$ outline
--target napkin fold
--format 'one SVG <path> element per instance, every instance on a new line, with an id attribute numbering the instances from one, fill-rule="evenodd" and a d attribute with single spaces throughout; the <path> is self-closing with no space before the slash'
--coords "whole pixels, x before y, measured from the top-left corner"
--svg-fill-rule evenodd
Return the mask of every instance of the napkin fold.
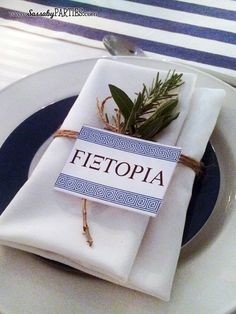
<path id="1" fill-rule="evenodd" d="M 148 217 L 140 214 L 95 203 L 89 201 L 89 225 L 95 242 L 93 248 L 88 247 L 82 229 L 81 200 L 76 197 L 55 191 L 53 187 L 58 175 L 61 171 L 73 146 L 73 140 L 62 138 L 56 138 L 51 144 L 45 153 L 31 176 L 6 209 L 0 218 L 0 237 L 1 243 L 28 251 L 33 251 L 43 256 L 49 256 L 55 260 L 62 260 L 67 264 L 73 263 L 79 267 L 84 267 L 120 282 L 126 282 L 130 272 L 148 223 Z M 134 99 L 134 93 L 142 89 L 142 84 L 150 85 L 157 74 L 157 70 L 108 60 L 99 60 L 87 80 L 79 96 L 64 122 L 61 128 L 79 131 L 83 124 L 102 128 L 104 127 L 97 117 L 96 97 L 102 100 L 110 94 L 107 84 L 113 84 L 125 90 Z M 181 88 L 179 96 L 180 112 L 179 118 L 172 123 L 169 128 L 162 132 L 157 141 L 168 144 L 175 144 L 190 107 L 190 101 L 195 83 L 195 75 L 185 73 L 182 79 L 186 82 Z M 160 70 L 160 77 L 165 79 L 167 72 Z"/>
<path id="2" fill-rule="evenodd" d="M 160 210 L 159 215 L 156 219 L 151 219 L 143 240 L 128 281 L 128 286 L 138 290 L 160 298 L 166 301 L 170 300 L 170 295 L 180 251 L 187 209 L 191 197 L 191 193 L 195 175 L 191 169 L 183 165 L 178 164 L 173 178 L 171 182 L 169 191 Z M 200 161 L 204 153 L 207 144 L 214 128 L 225 97 L 225 91 L 220 89 L 212 89 L 202 88 L 196 90 L 193 96 L 193 105 L 189 113 L 176 145 L 182 148 L 182 153 L 195 159 Z"/>

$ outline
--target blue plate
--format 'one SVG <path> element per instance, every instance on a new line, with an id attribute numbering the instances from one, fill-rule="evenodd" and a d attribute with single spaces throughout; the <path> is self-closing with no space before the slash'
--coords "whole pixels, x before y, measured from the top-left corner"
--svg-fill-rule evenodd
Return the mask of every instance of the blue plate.
<path id="1" fill-rule="evenodd" d="M 20 124 L 8 137 L 0 149 L 0 213 L 2 213 L 17 192 L 27 180 L 30 164 L 36 153 L 43 143 L 59 128 L 75 100 L 77 96 L 69 97 L 46 107 L 36 112 Z M 202 160 L 205 165 L 205 171 L 204 175 L 196 178 L 194 182 L 192 196 L 187 213 L 186 222 L 183 236 L 182 245 L 188 242 L 202 227 L 206 222 L 213 210 L 218 196 L 220 184 L 220 173 L 216 155 L 209 142 Z"/>

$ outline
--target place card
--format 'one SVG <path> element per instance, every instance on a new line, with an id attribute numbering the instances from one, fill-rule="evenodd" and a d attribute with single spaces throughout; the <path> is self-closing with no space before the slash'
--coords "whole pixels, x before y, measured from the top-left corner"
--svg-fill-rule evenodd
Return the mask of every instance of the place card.
<path id="1" fill-rule="evenodd" d="M 124 135 L 97 128 L 87 126 L 83 126 L 80 131 L 78 137 L 62 171 L 57 178 L 54 189 L 90 200 L 134 211 L 151 216 L 155 216 L 160 208 L 163 199 L 177 163 L 181 154 L 181 149 L 178 147 L 169 146 Z"/>

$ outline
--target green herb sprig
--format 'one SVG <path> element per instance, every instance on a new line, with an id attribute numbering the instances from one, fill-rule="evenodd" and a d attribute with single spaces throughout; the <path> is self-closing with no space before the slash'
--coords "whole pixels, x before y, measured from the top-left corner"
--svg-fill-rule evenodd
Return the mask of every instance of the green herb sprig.
<path id="1" fill-rule="evenodd" d="M 124 91 L 117 87 L 110 84 L 109 87 L 112 97 L 119 109 L 115 109 L 115 114 L 112 118 L 115 125 L 110 123 L 109 119 L 107 114 L 104 114 L 104 106 L 109 97 L 100 104 L 98 101 L 98 106 L 99 114 L 108 129 L 132 136 L 148 140 L 152 139 L 161 131 L 168 126 L 171 122 L 177 118 L 179 114 L 176 110 L 178 103 L 178 96 L 177 89 L 184 83 L 182 80 L 182 74 L 177 74 L 174 70 L 171 74 L 169 70 L 167 77 L 162 81 L 157 73 L 156 79 L 153 80 L 152 84 L 149 88 L 144 84 L 141 92 L 136 93 L 137 97 L 133 102 Z"/>

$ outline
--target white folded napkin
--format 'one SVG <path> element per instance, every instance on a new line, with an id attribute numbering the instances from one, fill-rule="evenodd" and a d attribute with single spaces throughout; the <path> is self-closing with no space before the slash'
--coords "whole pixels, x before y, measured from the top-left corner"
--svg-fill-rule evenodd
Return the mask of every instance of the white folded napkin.
<path id="1" fill-rule="evenodd" d="M 82 223 L 79 198 L 53 191 L 53 187 L 56 178 L 63 166 L 73 145 L 72 141 L 62 138 L 58 138 L 52 143 L 33 173 L 31 177 L 16 196 L 0 218 L 0 240 L 2 244 L 28 251 L 63 263 L 97 276 L 149 294 L 165 300 L 169 299 L 172 284 L 180 249 L 187 207 L 190 199 L 194 175 L 192 170 L 182 165 L 178 165 L 164 202 L 156 218 L 151 218 L 146 233 L 143 237 L 149 218 L 142 215 L 89 202 L 89 223 L 96 243 L 92 249 L 88 247 L 81 233 Z M 191 109 L 189 113 L 189 102 L 195 79 L 192 75 L 184 74 L 185 82 L 180 94 L 181 117 L 174 122 L 171 127 L 176 129 L 171 133 L 164 131 L 159 140 L 164 143 L 173 144 L 183 147 L 183 153 L 197 159 L 201 158 L 208 140 L 216 122 L 224 96 L 224 90 L 198 89 L 194 95 Z M 79 130 L 82 124 L 88 124 L 97 127 L 102 126 L 96 116 L 96 105 L 94 100 L 97 96 L 102 99 L 109 95 L 107 84 L 112 83 L 127 91 L 131 98 L 134 91 L 138 91 L 143 82 L 149 85 L 156 71 L 111 61 L 100 60 L 89 77 L 79 97 L 62 126 L 64 128 Z M 167 74 L 161 71 L 161 76 Z M 127 84 L 128 79 L 131 83 Z"/>
<path id="2" fill-rule="evenodd" d="M 83 266 L 64 256 L 29 245 L 23 245 L 19 242 L 11 242 L 11 234 L 16 232 L 13 225 L 11 230 L 10 227 L 11 223 L 7 225 L 8 234 L 0 229 L 1 243 L 6 245 L 25 250 L 68 265 L 98 277 L 160 298 L 165 301 L 169 301 L 174 276 L 181 246 L 182 237 L 187 209 L 191 193 L 192 186 L 195 174 L 192 170 L 187 167 L 182 165 L 178 165 L 170 186 L 165 202 L 156 218 L 151 218 L 128 279 L 127 281 L 123 283 L 110 277 Z M 223 102 L 224 94 L 223 90 L 206 89 L 202 88 L 195 91 L 193 99 L 193 105 L 190 113 L 187 118 L 177 144 L 183 148 L 183 153 L 196 159 L 200 160 L 204 152 L 206 145 L 214 127 Z"/>
<path id="3" fill-rule="evenodd" d="M 121 282 L 127 280 L 148 223 L 148 217 L 136 213 L 91 202 L 88 203 L 89 223 L 94 242 L 92 249 L 87 245 L 86 240 L 82 232 L 81 202 L 79 198 L 55 191 L 53 187 L 57 177 L 61 171 L 72 148 L 74 141 L 66 138 L 56 138 L 49 147 L 31 176 L 9 205 L 0 218 L 0 237 L 1 243 L 28 251 L 33 251 L 43 256 L 47 256 L 58 261 L 62 260 L 67 264 L 73 263 L 79 267 L 85 267 Z M 83 124 L 104 128 L 97 116 L 96 97 L 102 100 L 110 94 L 107 84 L 113 84 L 125 90 L 131 98 L 135 97 L 134 92 L 141 90 L 144 82 L 148 87 L 156 76 L 157 70 L 106 60 L 99 60 L 90 75 L 73 107 L 64 122 L 61 128 L 79 131 Z M 191 97 L 195 82 L 195 75 L 189 74 L 184 74 L 183 79 L 185 83 L 181 88 L 179 97 L 180 101 L 180 116 L 171 125 L 168 133 L 167 129 L 160 135 L 159 141 L 168 144 L 175 144 L 189 109 Z M 163 79 L 168 72 L 161 71 L 160 75 Z"/>
<path id="4" fill-rule="evenodd" d="M 150 218 L 149 224 L 140 247 L 128 279 L 124 284 L 109 277 L 77 264 L 70 262 L 69 265 L 90 274 L 145 293 L 159 298 L 165 301 L 169 301 L 173 281 L 180 252 L 185 220 L 195 174 L 191 169 L 179 163 L 171 182 L 165 201 L 160 210 L 157 218 Z M 176 145 L 182 148 L 185 155 L 193 157 L 197 160 L 201 159 L 206 147 L 208 141 L 215 126 L 221 107 L 223 103 L 225 94 L 224 90 L 216 89 L 198 88 L 193 96 L 193 105 L 184 125 Z M 32 252 L 52 259 L 54 256 L 48 253 L 32 249 Z M 68 264 L 67 260 L 60 258 L 60 262 Z"/>

